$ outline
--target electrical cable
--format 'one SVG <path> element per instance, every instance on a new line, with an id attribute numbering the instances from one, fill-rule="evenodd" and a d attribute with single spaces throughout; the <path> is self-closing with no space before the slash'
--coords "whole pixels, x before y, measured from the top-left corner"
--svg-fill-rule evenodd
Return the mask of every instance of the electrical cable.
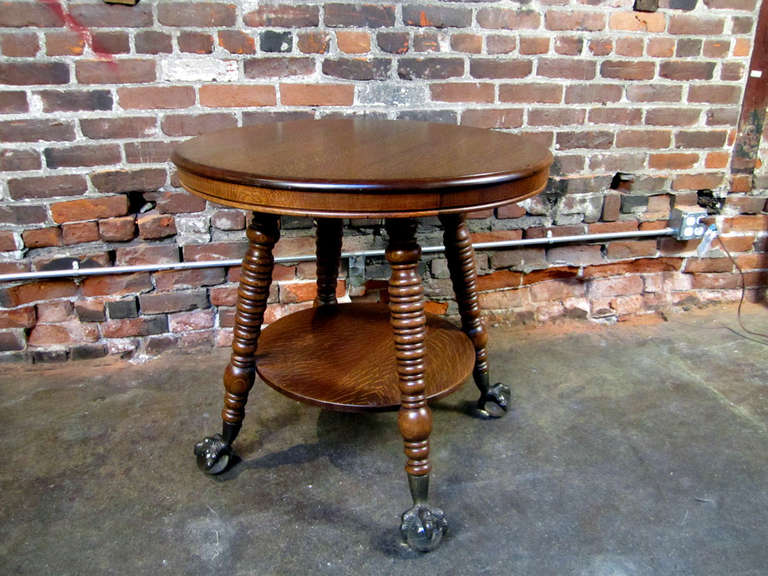
<path id="1" fill-rule="evenodd" d="M 735 259 L 725 245 L 721 237 L 718 234 L 717 239 L 721 247 L 736 268 L 740 275 L 741 281 L 741 294 L 737 311 L 737 317 L 739 325 L 745 333 L 768 340 L 768 334 L 755 331 L 748 329 L 743 322 L 742 313 L 742 309 L 746 293 L 746 279 L 743 271 Z M 764 342 L 759 340 L 754 340 L 764 344 L 768 344 L 768 342 Z"/>

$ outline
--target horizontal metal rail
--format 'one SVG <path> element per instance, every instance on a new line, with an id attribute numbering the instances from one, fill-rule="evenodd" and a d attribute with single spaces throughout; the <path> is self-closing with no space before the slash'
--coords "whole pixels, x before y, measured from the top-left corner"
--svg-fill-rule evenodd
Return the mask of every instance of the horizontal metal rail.
<path id="1" fill-rule="evenodd" d="M 59 278 L 82 277 L 116 274 L 122 274 L 171 270 L 184 270 L 239 266 L 242 259 L 222 259 L 220 260 L 192 261 L 138 265 L 81 268 L 73 261 L 73 268 L 69 269 L 0 274 L 0 282 L 5 282 Z M 587 234 L 563 236 L 550 236 L 539 238 L 473 243 L 474 250 L 488 250 L 526 246 L 549 245 L 565 243 L 603 241 L 629 238 L 669 236 L 676 234 L 675 228 L 668 228 L 653 230 Z M 376 249 L 341 253 L 343 259 L 355 258 L 380 257 L 385 255 L 385 249 Z M 315 254 L 302 255 L 274 257 L 275 263 L 295 263 L 316 260 Z M 442 253 L 446 248 L 441 245 L 422 248 L 422 254 Z"/>

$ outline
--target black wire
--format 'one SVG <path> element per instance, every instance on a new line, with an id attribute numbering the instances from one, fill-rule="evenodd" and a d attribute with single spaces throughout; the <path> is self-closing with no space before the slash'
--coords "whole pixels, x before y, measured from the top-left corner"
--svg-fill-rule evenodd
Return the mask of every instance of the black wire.
<path id="1" fill-rule="evenodd" d="M 737 317 L 739 325 L 743 331 L 748 334 L 762 338 L 768 339 L 768 334 L 755 331 L 748 329 L 744 324 L 742 317 L 742 307 L 745 299 L 746 289 L 746 279 L 743 271 L 735 259 L 725 245 L 721 237 L 718 234 L 717 239 L 720 245 L 739 273 L 741 280 L 741 294 L 737 311 Z M 768 344 L 768 342 L 753 340 L 764 344 Z"/>

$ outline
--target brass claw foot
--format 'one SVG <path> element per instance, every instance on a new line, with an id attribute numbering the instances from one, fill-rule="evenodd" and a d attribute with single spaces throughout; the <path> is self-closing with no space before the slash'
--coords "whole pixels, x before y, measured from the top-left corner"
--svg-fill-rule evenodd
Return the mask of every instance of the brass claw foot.
<path id="1" fill-rule="evenodd" d="M 206 437 L 195 445 L 194 452 L 197 458 L 197 464 L 200 469 L 207 474 L 214 475 L 221 473 L 227 468 L 232 453 L 231 444 L 225 442 L 221 434 L 217 434 L 211 437 Z"/>
<path id="2" fill-rule="evenodd" d="M 481 395 L 474 413 L 478 417 L 485 419 L 501 418 L 507 413 L 510 400 L 511 392 L 509 387 L 501 383 L 497 383 L 488 388 L 487 392 Z"/>
<path id="3" fill-rule="evenodd" d="M 447 528 L 448 524 L 443 511 L 425 504 L 416 504 L 402 515 L 400 531 L 403 539 L 413 550 L 420 552 L 430 552 L 438 547 Z"/>

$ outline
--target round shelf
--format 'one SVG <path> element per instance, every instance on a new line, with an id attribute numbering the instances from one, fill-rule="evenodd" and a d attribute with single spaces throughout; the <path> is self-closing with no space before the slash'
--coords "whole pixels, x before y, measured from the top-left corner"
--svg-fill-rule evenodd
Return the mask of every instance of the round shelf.
<path id="1" fill-rule="evenodd" d="M 343 304 L 303 310 L 282 318 L 267 327 L 260 336 L 256 361 L 258 374 L 271 387 L 292 398 L 335 410 L 350 411 L 377 411 L 398 409 L 400 401 L 393 336 L 387 306 L 379 304 Z M 459 387 L 471 373 L 474 366 L 475 354 L 470 340 L 461 330 L 446 320 L 427 314 L 425 393 L 430 400 L 447 395 Z"/>

